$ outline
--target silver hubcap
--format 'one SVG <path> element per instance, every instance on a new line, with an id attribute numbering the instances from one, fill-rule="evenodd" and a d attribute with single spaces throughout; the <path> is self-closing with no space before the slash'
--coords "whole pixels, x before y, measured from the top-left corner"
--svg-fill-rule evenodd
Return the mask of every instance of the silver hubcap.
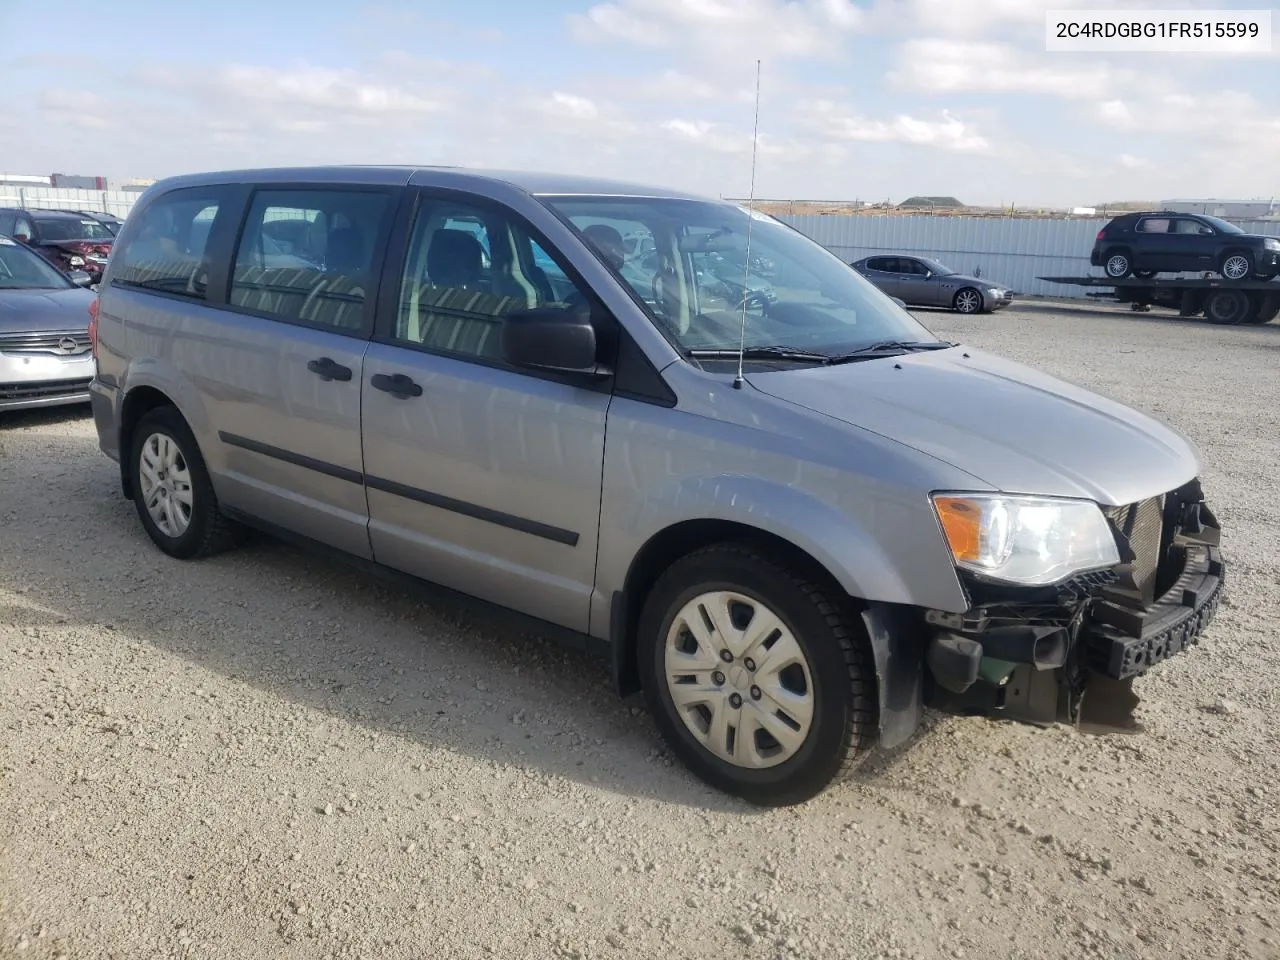
<path id="1" fill-rule="evenodd" d="M 1223 273 L 1227 278 L 1235 280 L 1241 279 L 1245 277 L 1249 270 L 1249 263 L 1246 257 L 1238 256 L 1231 256 L 1225 261 L 1223 267 Z"/>
<path id="2" fill-rule="evenodd" d="M 1126 257 L 1116 255 L 1109 259 L 1107 265 L 1107 272 L 1113 276 L 1121 276 L 1128 272 L 1129 267 L 1129 263 Z"/>
<path id="3" fill-rule="evenodd" d="M 188 528 L 191 520 L 193 501 L 190 475 L 184 456 L 175 441 L 166 434 L 153 433 L 144 442 L 139 460 L 139 480 L 143 502 L 151 518 L 161 532 L 170 537 L 179 538 Z"/>
<path id="4" fill-rule="evenodd" d="M 776 614 L 759 601 L 739 593 L 720 591 L 702 594 L 685 605 L 676 616 L 665 641 L 665 676 L 674 707 L 693 736 L 717 757 L 738 767 L 765 768 L 785 762 L 801 748 L 812 726 L 814 699 L 810 668 L 798 642 Z"/>
<path id="5" fill-rule="evenodd" d="M 968 291 L 958 294 L 956 304 L 958 310 L 963 313 L 971 313 L 976 311 L 978 306 L 978 295 Z"/>

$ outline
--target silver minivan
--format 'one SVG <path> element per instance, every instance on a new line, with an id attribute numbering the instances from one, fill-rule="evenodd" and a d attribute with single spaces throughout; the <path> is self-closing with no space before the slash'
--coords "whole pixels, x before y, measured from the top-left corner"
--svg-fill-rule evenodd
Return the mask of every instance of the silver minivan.
<path id="1" fill-rule="evenodd" d="M 1142 414 L 1026 367 L 938 337 L 839 259 L 781 222 L 730 203 L 612 181 L 451 169 L 328 167 L 216 173 L 163 180 L 142 195 L 117 240 L 90 324 L 98 370 L 90 391 L 99 438 L 152 541 L 173 558 L 206 557 L 255 527 L 504 611 L 607 658 L 620 694 L 642 691 L 672 751 L 709 784 L 759 804 L 791 804 L 813 797 L 875 747 L 892 748 L 910 739 L 928 705 L 1044 723 L 1076 720 L 1088 691 L 1131 679 L 1196 642 L 1215 611 L 1223 581 L 1219 527 L 1200 490 L 1198 455 L 1181 435 Z"/>

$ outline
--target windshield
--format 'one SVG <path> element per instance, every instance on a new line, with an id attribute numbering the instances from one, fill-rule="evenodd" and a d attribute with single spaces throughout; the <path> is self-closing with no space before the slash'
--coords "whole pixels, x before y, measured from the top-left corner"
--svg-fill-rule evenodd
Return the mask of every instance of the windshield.
<path id="1" fill-rule="evenodd" d="M 946 276 L 953 275 L 958 272 L 936 260 L 928 258 L 921 258 L 921 262 L 932 274 Z"/>
<path id="2" fill-rule="evenodd" d="M 1221 233 L 1238 235 L 1245 233 L 1242 229 L 1228 222 L 1212 216 L 1202 216 L 1202 220 L 1212 226 Z"/>
<path id="3" fill-rule="evenodd" d="M 683 351 L 738 350 L 745 307 L 745 344 L 748 349 L 782 347 L 833 356 L 886 341 L 936 341 L 927 329 L 846 264 L 807 237 L 771 218 L 728 203 L 680 199 L 573 196 L 542 198 L 544 203 L 569 220 L 644 304 L 654 322 Z M 749 264 L 747 253 L 747 223 L 751 223 Z"/>
<path id="4" fill-rule="evenodd" d="M 35 218 L 41 239 L 45 241 L 60 242 L 78 240 L 112 240 L 114 235 L 104 224 L 89 218 L 80 219 L 60 218 Z"/>
<path id="5" fill-rule="evenodd" d="M 64 289 L 72 285 L 59 271 L 38 255 L 6 237 L 0 237 L 0 289 Z"/>

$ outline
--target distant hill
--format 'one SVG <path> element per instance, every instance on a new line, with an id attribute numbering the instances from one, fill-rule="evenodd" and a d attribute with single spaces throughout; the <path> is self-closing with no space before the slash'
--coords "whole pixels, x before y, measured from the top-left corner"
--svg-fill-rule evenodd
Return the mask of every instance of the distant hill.
<path id="1" fill-rule="evenodd" d="M 926 208 L 930 209 L 941 208 L 962 208 L 966 206 L 956 198 L 948 196 L 912 196 L 898 204 L 898 208 Z"/>

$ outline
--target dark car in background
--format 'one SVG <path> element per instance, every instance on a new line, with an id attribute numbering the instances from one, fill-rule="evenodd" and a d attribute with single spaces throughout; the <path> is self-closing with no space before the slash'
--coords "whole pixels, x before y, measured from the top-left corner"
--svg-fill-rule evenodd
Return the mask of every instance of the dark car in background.
<path id="1" fill-rule="evenodd" d="M 849 265 L 885 293 L 912 306 L 944 307 L 966 314 L 994 311 L 1012 302 L 1012 292 L 1001 285 L 956 271 L 934 259 L 895 255 L 876 255 L 853 262 Z"/>
<path id="2" fill-rule="evenodd" d="M 1097 234 L 1090 261 L 1093 266 L 1102 267 L 1108 278 L 1122 279 L 1131 275 L 1146 279 L 1161 273 L 1214 271 L 1228 281 L 1267 280 L 1280 273 L 1280 239 L 1247 233 L 1236 225 L 1212 216 L 1159 211 L 1129 213 L 1113 219 Z"/>
<path id="3" fill-rule="evenodd" d="M 88 386 L 96 370 L 88 329 L 91 318 L 89 310 L 96 297 L 84 288 L 89 277 L 80 270 L 68 277 L 54 268 L 49 262 L 10 238 L 0 236 L 0 413 L 8 410 L 88 402 Z"/>
<path id="4" fill-rule="evenodd" d="M 109 227 L 93 216 L 69 211 L 16 208 L 0 208 L 0 233 L 28 246 L 66 274 L 76 269 L 88 273 L 94 285 L 99 282 L 116 236 Z"/>

